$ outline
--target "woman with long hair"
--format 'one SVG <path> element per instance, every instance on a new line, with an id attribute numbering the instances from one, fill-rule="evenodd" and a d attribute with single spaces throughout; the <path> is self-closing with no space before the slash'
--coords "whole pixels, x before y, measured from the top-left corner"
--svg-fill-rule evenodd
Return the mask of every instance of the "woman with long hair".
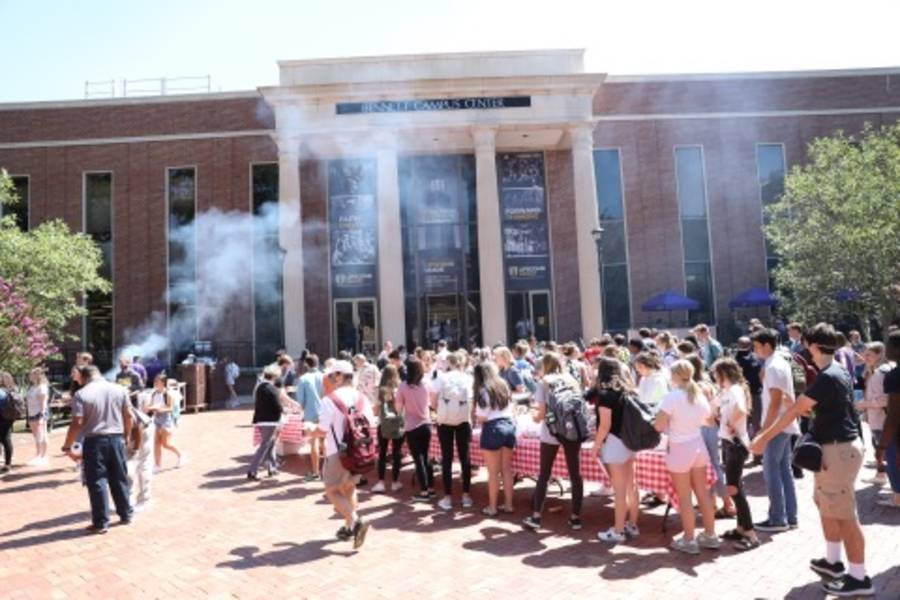
<path id="1" fill-rule="evenodd" d="M 614 525 L 607 530 L 599 532 L 598 537 L 602 542 L 619 543 L 639 535 L 638 522 L 640 503 L 634 468 L 634 452 L 627 448 L 619 437 L 623 426 L 626 393 L 634 393 L 623 379 L 619 361 L 608 357 L 601 357 L 596 363 L 597 374 L 595 386 L 589 393 L 594 399 L 597 415 L 597 429 L 595 447 L 600 449 L 600 459 L 611 479 L 614 496 Z"/>
<path id="2" fill-rule="evenodd" d="M 532 501 L 532 514 L 523 520 L 523 526 L 536 531 L 541 528 L 541 517 L 551 473 L 560 445 L 563 449 L 572 490 L 572 509 L 568 523 L 571 529 L 579 531 L 582 527 L 580 514 L 583 495 L 583 481 L 580 471 L 580 460 L 581 442 L 560 440 L 551 434 L 546 419 L 549 405 L 554 394 L 567 387 L 580 398 L 582 388 L 572 375 L 563 366 L 563 359 L 559 354 L 551 352 L 543 354 L 540 362 L 541 380 L 538 382 L 534 397 L 537 408 L 533 421 L 540 423 L 540 470 Z"/>
<path id="3" fill-rule="evenodd" d="M 412 498 L 416 501 L 429 501 L 435 498 L 433 467 L 428 456 L 431 434 L 430 399 L 429 383 L 425 380 L 424 365 L 418 358 L 410 357 L 407 362 L 407 381 L 400 384 L 396 396 L 395 405 L 404 417 L 407 443 L 414 462 L 416 475 L 421 491 Z"/>
<path id="4" fill-rule="evenodd" d="M 48 442 L 47 424 L 49 416 L 49 383 L 42 368 L 38 367 L 31 370 L 28 375 L 29 386 L 26 397 L 27 409 L 27 421 L 35 442 L 35 456 L 28 464 L 34 466 L 46 466 L 49 462 L 47 454 Z"/>
<path id="5" fill-rule="evenodd" d="M 760 543 L 755 531 L 748 501 L 742 487 L 743 467 L 749 455 L 750 438 L 748 432 L 748 418 L 752 404 L 752 397 L 740 366 L 733 358 L 720 358 L 711 366 L 711 372 L 719 390 L 717 398 L 720 422 L 718 433 L 722 446 L 722 460 L 724 464 L 726 490 L 732 499 L 736 508 L 737 526 L 722 535 L 724 539 L 733 540 L 735 549 L 748 550 L 758 547 Z"/>
<path id="6" fill-rule="evenodd" d="M 489 504 L 481 511 L 487 516 L 496 516 L 498 512 L 513 513 L 513 475 L 511 466 L 513 450 L 516 443 L 515 425 L 513 419 L 513 408 L 510 389 L 506 382 L 501 378 L 493 364 L 489 362 L 483 362 L 475 365 L 473 372 L 473 394 L 475 401 L 475 416 L 482 424 L 480 443 L 488 473 Z M 504 497 L 505 503 L 498 508 L 498 497 L 501 478 L 503 482 Z"/>
<path id="7" fill-rule="evenodd" d="M 720 542 L 715 533 L 715 515 L 711 497 L 706 485 L 706 471 L 710 458 L 702 437 L 701 428 L 711 413 L 709 403 L 700 387 L 694 380 L 694 368 L 690 362 L 682 359 L 673 363 L 671 369 L 671 380 L 673 388 L 661 401 L 655 424 L 656 430 L 668 435 L 668 449 L 666 463 L 679 499 L 679 509 L 684 533 L 682 537 L 672 541 L 670 547 L 674 550 L 698 555 L 700 547 L 715 549 L 720 548 Z M 695 536 L 695 517 L 692 499 L 692 493 L 696 498 L 701 510 L 704 530 Z"/>
<path id="8" fill-rule="evenodd" d="M 172 413 L 173 409 L 173 400 L 166 387 L 167 379 L 165 372 L 160 372 L 154 377 L 148 412 L 153 416 L 156 434 L 154 448 L 155 470 L 161 470 L 162 452 L 164 448 L 176 454 L 177 460 L 176 468 L 183 466 L 185 462 L 185 456 L 171 441 L 175 426 Z"/>
<path id="9" fill-rule="evenodd" d="M 639 381 L 637 391 L 639 399 L 646 405 L 655 411 L 662 398 L 669 390 L 668 378 L 662 369 L 662 365 L 659 355 L 653 352 L 645 351 L 638 354 L 635 358 L 634 365 L 635 371 L 639 377 Z"/>
<path id="10" fill-rule="evenodd" d="M 404 438 L 403 433 L 398 437 L 389 438 L 385 436 L 385 432 L 380 424 L 378 430 L 378 455 L 377 468 L 379 480 L 372 488 L 372 492 L 384 492 L 386 488 L 385 483 L 387 451 L 390 444 L 391 450 L 392 478 L 391 491 L 399 491 L 403 486 L 399 479 L 402 455 L 401 451 Z M 382 371 L 374 407 L 375 414 L 383 423 L 386 417 L 395 418 L 398 413 L 395 402 L 400 380 L 398 370 L 393 365 L 387 364 Z"/>
<path id="11" fill-rule="evenodd" d="M 870 429 L 873 446 L 877 448 L 886 420 L 887 412 L 888 396 L 885 392 L 884 385 L 885 377 L 896 365 L 886 359 L 884 343 L 875 341 L 866 345 L 863 356 L 865 366 L 863 374 L 864 382 L 864 400 L 856 405 L 864 412 Z M 876 460 L 876 473 L 873 477 L 862 480 L 863 482 L 879 486 L 884 485 L 887 481 L 886 469 L 883 461 Z"/>

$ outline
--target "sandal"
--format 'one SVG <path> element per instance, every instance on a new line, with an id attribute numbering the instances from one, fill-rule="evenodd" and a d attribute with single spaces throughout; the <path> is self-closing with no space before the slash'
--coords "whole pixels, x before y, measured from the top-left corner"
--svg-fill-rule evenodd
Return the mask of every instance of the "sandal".
<path id="1" fill-rule="evenodd" d="M 746 551 L 754 549 L 760 546 L 760 542 L 758 539 L 754 539 L 745 536 L 742 540 L 736 541 L 733 545 L 734 548 L 739 551 Z"/>
<path id="2" fill-rule="evenodd" d="M 495 509 L 491 509 L 490 507 L 484 507 L 481 512 L 484 516 L 491 517 L 496 517 L 498 513 L 499 512 Z"/>
<path id="3" fill-rule="evenodd" d="M 511 514 L 515 512 L 513 508 L 509 508 L 504 506 L 497 507 L 499 512 L 505 514 Z"/>
<path id="4" fill-rule="evenodd" d="M 736 541 L 740 541 L 747 538 L 745 535 L 736 529 L 730 529 L 719 536 L 725 540 Z"/>

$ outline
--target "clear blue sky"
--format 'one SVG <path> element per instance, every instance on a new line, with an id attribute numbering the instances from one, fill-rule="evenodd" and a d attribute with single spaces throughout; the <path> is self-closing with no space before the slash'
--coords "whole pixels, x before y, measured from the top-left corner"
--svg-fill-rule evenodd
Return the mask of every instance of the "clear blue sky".
<path id="1" fill-rule="evenodd" d="M 0 0 L 0 102 L 83 98 L 84 80 L 131 79 L 166 76 L 212 75 L 215 90 L 246 90 L 277 82 L 276 60 L 382 54 L 540 48 L 586 48 L 588 66 L 592 71 L 618 74 L 813 69 L 900 66 L 900 0 L 799 0 L 707 1 L 497 0 L 260 0 L 240 2 L 229 0 L 81 0 Z"/>

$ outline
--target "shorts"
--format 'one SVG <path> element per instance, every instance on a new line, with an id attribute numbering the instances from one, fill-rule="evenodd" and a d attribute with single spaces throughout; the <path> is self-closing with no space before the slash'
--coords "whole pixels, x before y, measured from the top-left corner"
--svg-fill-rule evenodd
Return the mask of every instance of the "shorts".
<path id="1" fill-rule="evenodd" d="M 515 426 L 511 419 L 507 418 L 501 418 L 492 420 L 486 422 L 482 427 L 480 438 L 480 447 L 482 450 L 495 451 L 505 447 L 511 449 L 515 448 L 516 442 Z"/>
<path id="2" fill-rule="evenodd" d="M 695 468 L 705 467 L 709 464 L 710 458 L 702 437 L 698 437 L 695 439 L 677 443 L 670 441 L 668 447 L 668 451 L 666 457 L 666 464 L 669 471 L 673 473 L 686 473 Z"/>
<path id="3" fill-rule="evenodd" d="M 346 469 L 342 465 L 339 454 L 334 454 L 325 458 L 321 474 L 325 489 L 339 487 L 348 481 L 352 479 L 351 473 Z"/>
<path id="4" fill-rule="evenodd" d="M 173 417 L 171 413 L 164 413 L 166 414 L 158 415 L 154 416 L 153 421 L 155 426 L 157 430 L 162 430 L 168 432 L 174 431 L 175 426 Z"/>
<path id="5" fill-rule="evenodd" d="M 634 452 L 626 447 L 620 438 L 611 433 L 608 434 L 600 451 L 600 459 L 602 463 L 612 465 L 620 465 L 625 463 L 634 458 Z"/>
<path id="6" fill-rule="evenodd" d="M 845 520 L 857 519 L 855 489 L 854 484 L 863 462 L 863 446 L 859 439 L 852 442 L 822 444 L 823 456 L 822 469 L 814 474 L 814 501 L 822 517 Z"/>
<path id="7" fill-rule="evenodd" d="M 28 416 L 26 420 L 28 422 L 33 422 L 38 421 L 42 419 L 49 419 L 49 411 L 44 412 L 33 415 Z"/>

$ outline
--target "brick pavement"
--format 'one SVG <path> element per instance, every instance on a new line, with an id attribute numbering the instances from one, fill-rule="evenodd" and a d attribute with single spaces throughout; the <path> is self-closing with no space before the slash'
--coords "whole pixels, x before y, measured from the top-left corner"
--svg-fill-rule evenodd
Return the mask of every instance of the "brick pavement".
<path id="1" fill-rule="evenodd" d="M 818 581 L 806 567 L 807 560 L 824 552 L 807 478 L 799 483 L 801 525 L 797 531 L 764 537 L 763 547 L 745 555 L 726 550 L 687 557 L 665 549 L 673 530 L 678 531 L 677 517 L 670 517 L 670 535 L 661 534 L 661 507 L 642 516 L 640 541 L 610 548 L 593 539 L 596 530 L 610 526 L 611 509 L 603 499 L 587 498 L 584 512 L 585 530 L 573 536 L 565 526 L 565 510 L 545 514 L 546 533 L 525 532 L 517 525 L 531 497 L 531 483 L 522 483 L 515 496 L 519 512 L 514 518 L 484 519 L 478 511 L 443 513 L 408 502 L 411 472 L 408 467 L 402 476 L 406 487 L 398 498 L 362 494 L 362 514 L 374 524 L 365 546 L 357 553 L 331 537 L 339 525 L 317 484 L 303 484 L 296 475 L 306 470 L 305 458 L 291 458 L 277 481 L 247 482 L 244 474 L 250 451 L 249 410 L 237 410 L 184 416 L 177 440 L 187 451 L 191 462 L 181 470 L 167 469 L 155 479 L 156 506 L 127 527 L 113 526 L 106 536 L 86 536 L 82 531 L 89 521 L 87 497 L 65 457 L 55 457 L 47 470 L 18 467 L 0 481 L 0 598 L 324 598 L 395 597 L 415 593 L 424 599 L 498 593 L 525 598 L 546 598 L 589 593 L 609 598 L 651 598 L 657 596 L 692 598 L 821 598 Z M 900 512 L 875 506 L 872 488 L 860 488 L 859 496 L 869 549 L 868 565 L 881 598 L 900 599 Z M 751 506 L 759 519 L 766 508 L 759 469 L 750 473 Z M 29 436 L 15 436 L 17 464 L 32 457 Z M 473 494 L 480 506 L 486 498 L 484 476 L 475 479 Z M 61 433 L 55 433 L 52 447 L 60 446 Z M 719 520 L 719 531 L 731 524 Z"/>

